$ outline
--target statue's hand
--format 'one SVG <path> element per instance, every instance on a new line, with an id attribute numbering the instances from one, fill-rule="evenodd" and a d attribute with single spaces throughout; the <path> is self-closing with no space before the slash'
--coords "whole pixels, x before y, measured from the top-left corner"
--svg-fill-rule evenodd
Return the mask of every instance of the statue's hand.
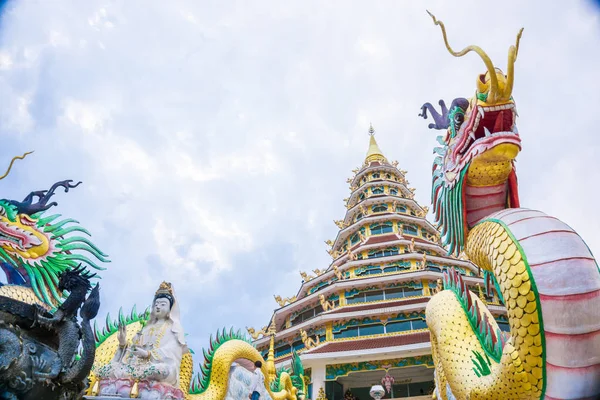
<path id="1" fill-rule="evenodd" d="M 132 353 L 136 356 L 140 358 L 148 358 L 150 354 L 148 351 L 138 347 L 137 347 L 132 350 Z"/>
<path id="2" fill-rule="evenodd" d="M 118 331 L 118 340 L 120 347 L 125 347 L 127 344 L 127 329 L 125 324 L 119 324 Z"/>

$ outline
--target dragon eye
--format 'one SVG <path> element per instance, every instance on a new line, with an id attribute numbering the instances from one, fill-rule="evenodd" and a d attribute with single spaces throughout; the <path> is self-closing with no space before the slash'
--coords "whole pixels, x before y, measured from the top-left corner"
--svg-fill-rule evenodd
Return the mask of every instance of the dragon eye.
<path id="1" fill-rule="evenodd" d="M 454 125 L 455 131 L 457 131 L 461 128 L 460 127 L 464 121 L 464 114 L 460 113 L 456 113 L 454 116 Z"/>

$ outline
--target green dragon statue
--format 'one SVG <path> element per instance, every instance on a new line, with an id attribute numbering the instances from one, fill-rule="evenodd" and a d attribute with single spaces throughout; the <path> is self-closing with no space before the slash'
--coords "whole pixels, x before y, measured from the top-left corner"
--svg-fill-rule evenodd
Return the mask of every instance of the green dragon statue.
<path id="1" fill-rule="evenodd" d="M 64 298 L 64 293 L 58 290 L 59 275 L 67 270 L 76 268 L 80 263 L 85 267 L 101 270 L 105 269 L 97 264 L 92 258 L 104 262 L 109 262 L 106 255 L 84 236 L 71 234 L 78 233 L 90 236 L 89 232 L 78 224 L 74 219 L 60 219 L 60 214 L 46 215 L 46 211 L 58 204 L 50 201 L 57 188 L 62 188 L 67 192 L 81 183 L 73 184 L 71 179 L 55 183 L 49 190 L 35 191 L 26 196 L 23 201 L 0 199 L 0 265 L 7 278 L 7 283 L 0 286 L 0 295 L 22 301 L 29 304 L 38 304 L 49 309 L 56 308 Z M 13 158 L 7 171 L 0 179 L 7 176 L 15 160 L 23 158 L 30 153 L 26 153 L 22 156 Z"/>

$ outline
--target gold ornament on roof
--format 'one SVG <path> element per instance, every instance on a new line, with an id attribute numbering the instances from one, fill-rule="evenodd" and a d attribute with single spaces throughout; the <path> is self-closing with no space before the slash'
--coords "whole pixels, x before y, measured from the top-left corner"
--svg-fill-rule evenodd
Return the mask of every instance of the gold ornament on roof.
<path id="1" fill-rule="evenodd" d="M 332 240 L 326 240 L 325 242 L 328 246 L 332 247 L 334 243 L 333 242 Z"/>
<path id="2" fill-rule="evenodd" d="M 278 304 L 282 307 L 289 303 L 290 304 L 296 301 L 297 297 L 295 296 L 288 298 L 282 299 L 282 297 L 278 295 L 274 296 L 274 297 Z"/>
<path id="3" fill-rule="evenodd" d="M 266 336 L 267 334 L 267 328 L 265 325 L 262 329 L 257 332 L 253 327 L 246 327 L 247 330 L 253 340 L 255 340 L 259 339 L 260 336 Z"/>
<path id="4" fill-rule="evenodd" d="M 300 274 L 302 278 L 305 282 L 307 282 L 315 278 L 313 277 L 315 276 L 309 275 L 305 272 L 301 271 Z"/>
<path id="5" fill-rule="evenodd" d="M 344 277 L 341 271 L 340 272 L 338 266 L 334 266 L 333 268 L 335 276 L 336 276 L 338 280 L 343 280 L 344 278 Z"/>
<path id="6" fill-rule="evenodd" d="M 316 336 L 316 340 L 309 337 L 308 336 L 307 332 L 302 329 L 300 329 L 301 338 L 307 350 L 310 350 L 316 347 L 320 344 L 320 340 L 318 336 Z"/>
<path id="7" fill-rule="evenodd" d="M 393 167 L 397 167 L 399 163 L 397 160 L 395 160 L 391 163 Z"/>
<path id="8" fill-rule="evenodd" d="M 362 244 L 364 244 L 366 242 L 367 238 L 360 230 L 358 233 Z"/>
<path id="9" fill-rule="evenodd" d="M 335 307 L 335 303 L 332 301 L 327 301 L 322 293 L 319 296 L 319 300 L 322 307 L 324 311 L 328 311 L 334 309 Z"/>
<path id="10" fill-rule="evenodd" d="M 319 276 L 326 272 L 326 270 L 314 269 L 313 272 L 317 275 L 315 276 Z"/>
<path id="11" fill-rule="evenodd" d="M 412 237 L 409 245 L 409 251 L 411 252 L 415 252 L 415 239 L 413 238 Z"/>
<path id="12" fill-rule="evenodd" d="M 347 226 L 346 225 L 343 220 L 334 220 L 334 222 L 338 228 L 343 229 Z"/>

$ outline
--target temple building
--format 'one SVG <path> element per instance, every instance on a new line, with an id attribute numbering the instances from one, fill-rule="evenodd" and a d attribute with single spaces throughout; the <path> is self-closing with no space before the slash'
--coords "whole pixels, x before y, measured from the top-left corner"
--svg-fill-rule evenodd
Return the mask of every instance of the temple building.
<path id="1" fill-rule="evenodd" d="M 414 201 L 414 189 L 408 187 L 406 172 L 397 168 L 398 162 L 389 162 L 380 149 L 371 126 L 369 148 L 362 167 L 353 171 L 354 175 L 349 181 L 351 194 L 345 201 L 347 210 L 343 219 L 334 222 L 340 228 L 335 240 L 327 242 L 333 260 L 328 267 L 301 274 L 303 280 L 296 296 L 288 299 L 275 298 L 281 307 L 275 310 L 270 324 L 258 333 L 251 329 L 255 345 L 262 353 L 272 371 L 289 365 L 293 350 L 301 356 L 309 384 L 307 398 L 316 399 L 341 400 L 348 391 L 358 400 L 368 400 L 371 386 L 386 383 L 389 389 L 384 398 L 431 399 L 434 372 L 429 333 L 425 321 L 425 307 L 431 296 L 441 289 L 442 271 L 454 267 L 463 277 L 468 286 L 486 302 L 503 330 L 508 330 L 505 309 L 499 302 L 496 293 L 487 298 L 482 291 L 483 281 L 476 266 L 469 262 L 449 256 L 441 244 L 438 230 L 425 217 L 429 210 Z"/>

